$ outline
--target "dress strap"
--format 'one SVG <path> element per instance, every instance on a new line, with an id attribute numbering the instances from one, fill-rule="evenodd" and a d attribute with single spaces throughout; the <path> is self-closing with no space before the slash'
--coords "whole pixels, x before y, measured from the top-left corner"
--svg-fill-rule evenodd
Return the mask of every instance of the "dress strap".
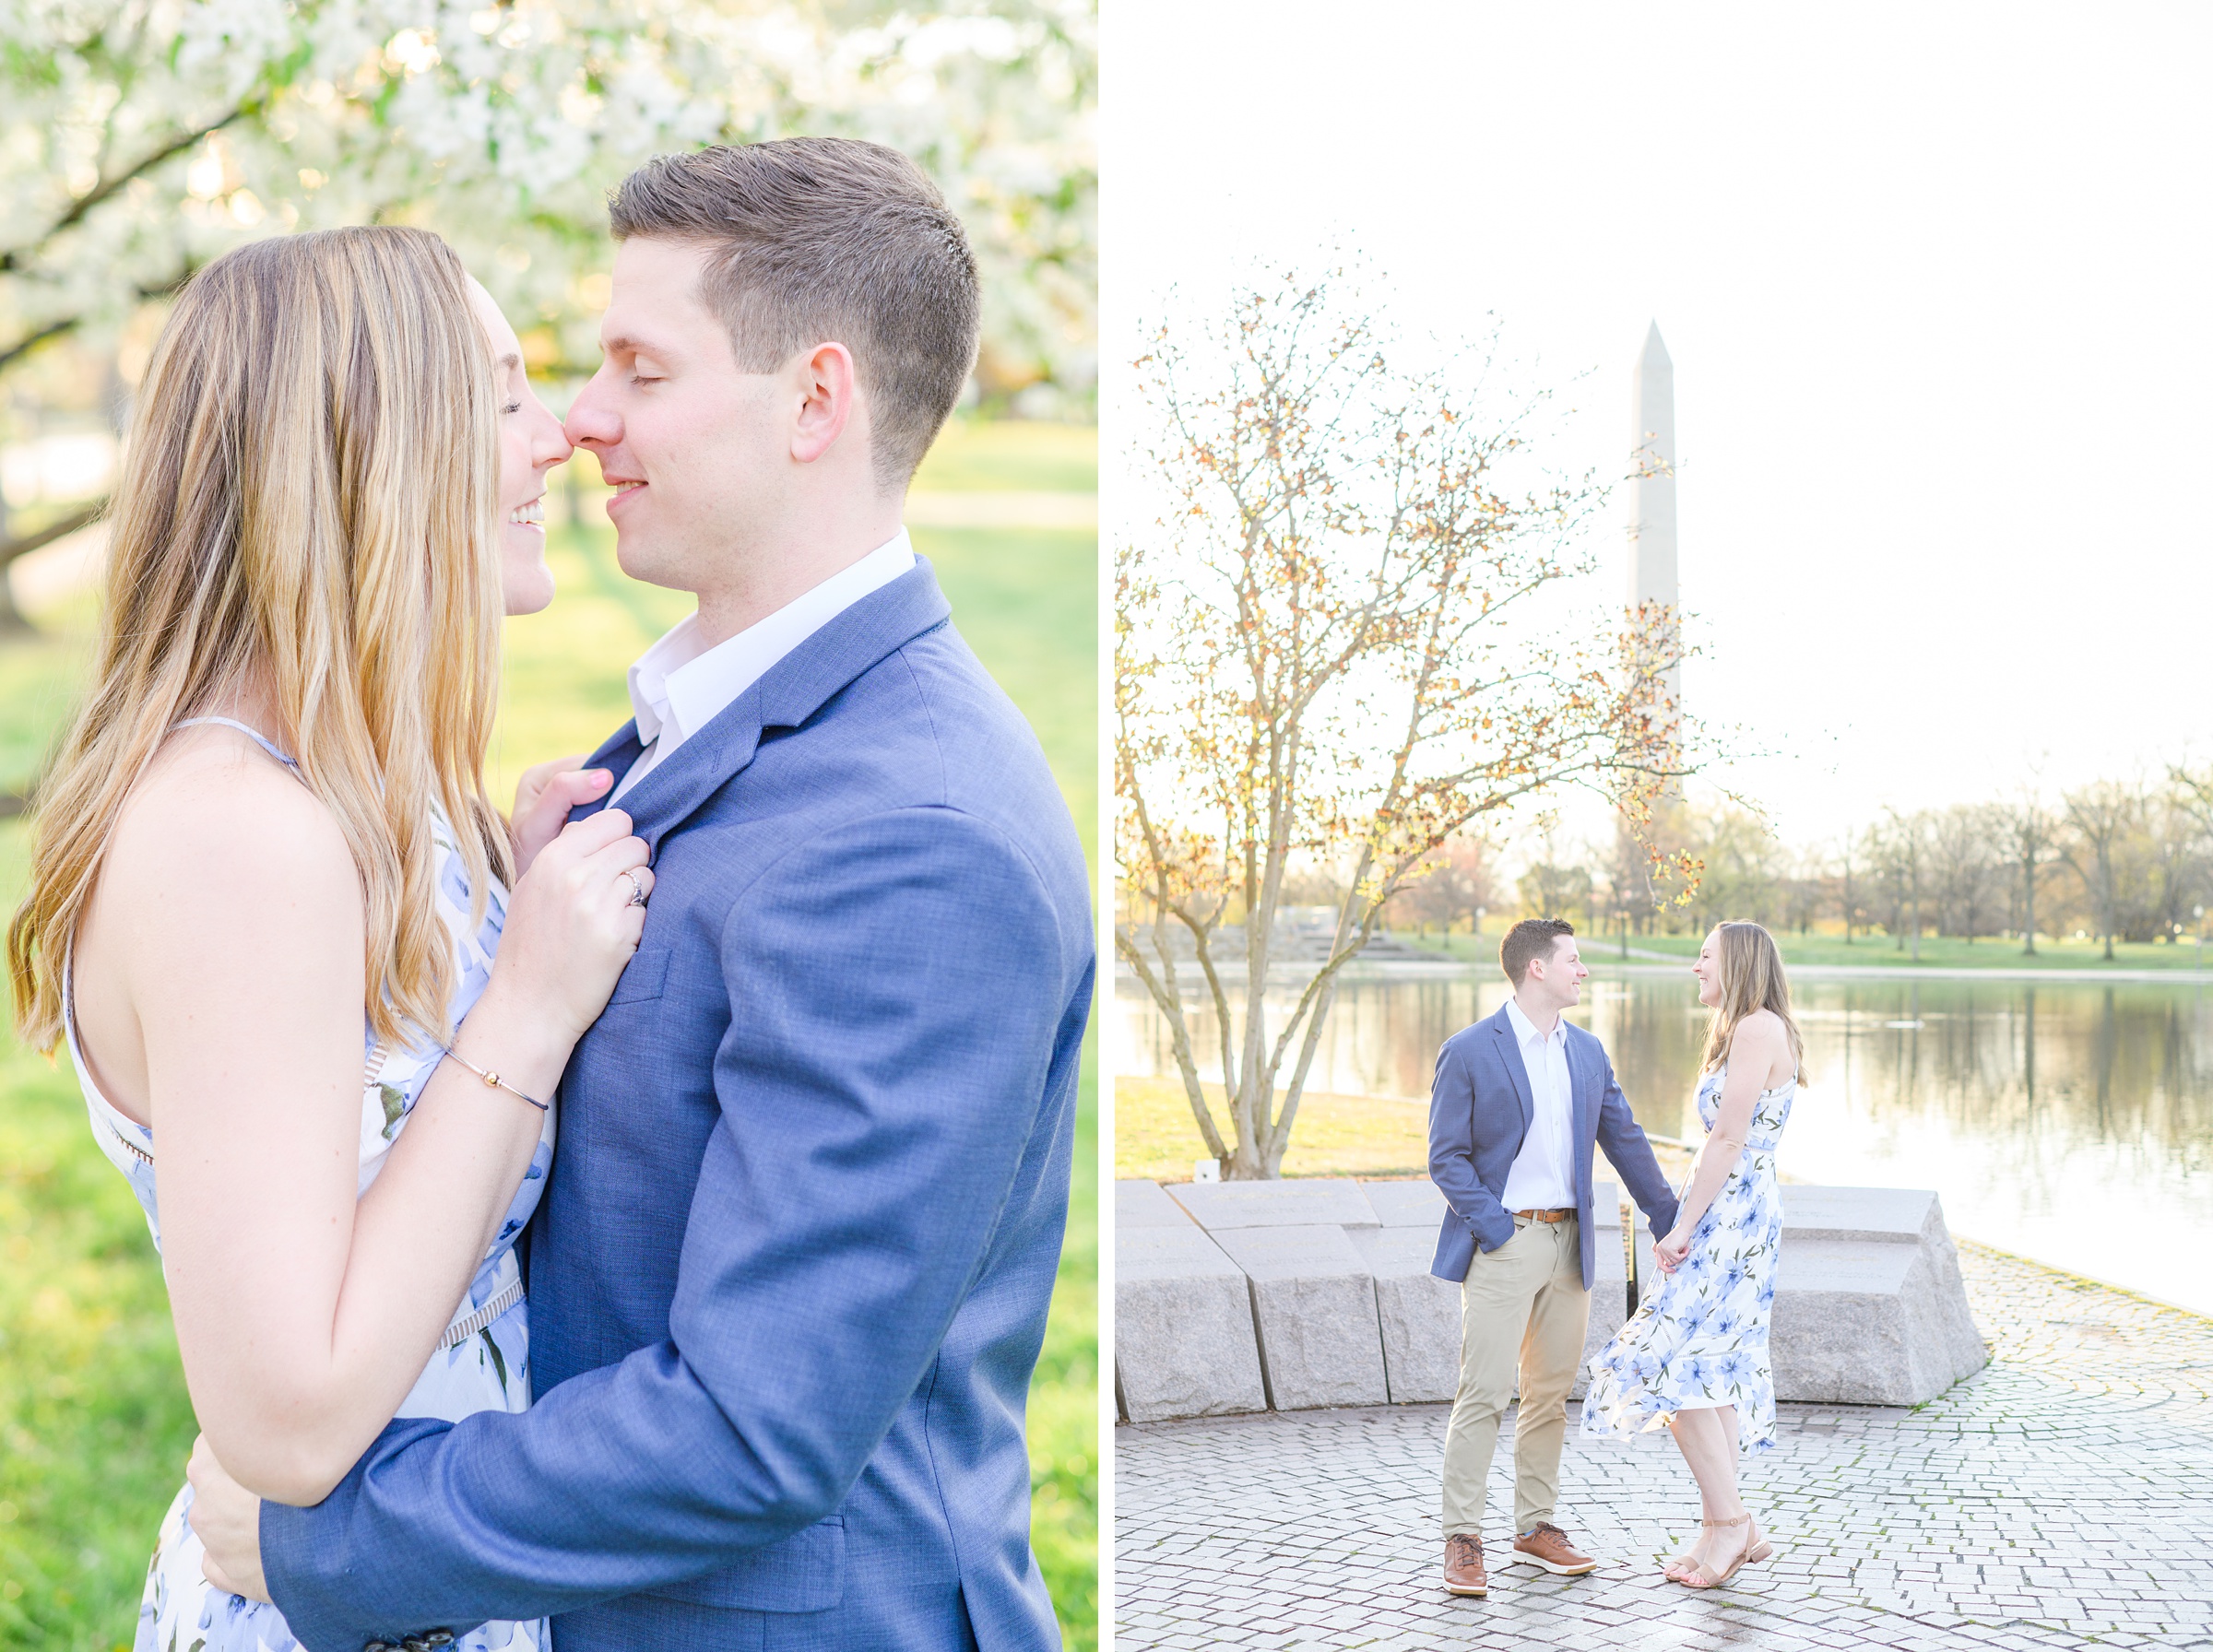
<path id="1" fill-rule="evenodd" d="M 273 758 L 296 773 L 299 768 L 298 762 L 258 731 L 244 723 L 228 717 L 212 715 L 183 719 L 172 726 L 172 730 L 199 726 L 221 726 L 246 735 Z"/>

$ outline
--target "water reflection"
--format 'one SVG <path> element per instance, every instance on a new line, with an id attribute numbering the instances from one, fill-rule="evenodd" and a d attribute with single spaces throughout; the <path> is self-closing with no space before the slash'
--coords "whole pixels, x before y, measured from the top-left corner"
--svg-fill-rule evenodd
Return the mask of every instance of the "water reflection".
<path id="1" fill-rule="evenodd" d="M 1795 983 L 1809 1072 L 1779 1159 L 1782 1171 L 1812 1181 L 1936 1187 L 1954 1231 L 2208 1313 L 2213 1308 L 2213 1001 L 2203 987 L 2059 982 L 1805 978 Z M 1436 1050 L 1446 1036 L 1498 1008 L 1505 984 L 1470 973 L 1375 974 L 1344 982 L 1316 1061 L 1313 1089 L 1426 1102 Z M 1609 972 L 1592 978 L 1577 1019 L 1604 1040 L 1639 1122 L 1659 1135 L 1695 1139 L 1699 1130 L 1690 1105 L 1705 1021 L 1686 971 Z M 1140 988 L 1124 980 L 1117 995 L 1118 1071 L 1169 1071 L 1168 1042 Z M 1219 1048 L 1210 1015 L 1193 1026 L 1197 1048 Z"/>

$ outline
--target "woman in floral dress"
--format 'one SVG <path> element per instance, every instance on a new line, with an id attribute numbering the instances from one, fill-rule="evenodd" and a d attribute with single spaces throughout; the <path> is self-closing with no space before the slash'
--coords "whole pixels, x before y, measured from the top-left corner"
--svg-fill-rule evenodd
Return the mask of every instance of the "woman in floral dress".
<path id="1" fill-rule="evenodd" d="M 551 598 L 538 500 L 570 444 L 525 383 L 516 336 L 443 242 L 420 230 L 385 227 L 268 238 L 212 262 L 180 294 L 143 383 L 111 525 L 108 609 L 89 696 L 40 795 L 32 886 L 8 936 L 18 1024 L 36 1047 L 68 1046 L 100 1145 L 132 1184 L 161 1255 L 186 1382 L 207 1451 L 249 1491 L 286 1504 L 319 1502 L 394 1417 L 446 1420 L 529 1405 L 527 1308 L 513 1245 L 544 1186 L 554 1142 L 553 1085 L 635 947 L 653 874 L 620 811 L 563 827 L 570 806 L 604 791 L 609 777 L 552 763 L 527 774 L 512 821 L 488 805 L 481 782 L 503 614 L 533 612 Z M 207 1563 L 186 1484 L 160 1526 L 137 1624 L 136 1652 L 292 1652 L 297 1644 L 277 1606 L 236 1590 Z M 463 1652 L 536 1652 L 541 1622 L 457 1624 L 436 1639 Z"/>
<path id="2" fill-rule="evenodd" d="M 1696 1105 L 1708 1133 L 1682 1192 L 1677 1224 L 1653 1246 L 1663 1280 L 1613 1340 L 1593 1358 L 1581 1423 L 1586 1435 L 1630 1435 L 1667 1425 L 1700 1489 L 1703 1519 L 1699 1540 L 1664 1567 L 1667 1576 L 1686 1587 L 1707 1589 L 1728 1582 L 1742 1565 L 1769 1559 L 1772 1547 L 1738 1496 L 1737 1457 L 1762 1453 L 1773 1445 L 1775 1422 L 1769 1332 L 1782 1223 L 1773 1158 L 1793 1098 L 1804 1055 L 1780 955 L 1771 935 L 1756 923 L 1719 925 L 1705 940 L 1694 968 L 1701 1001 L 1711 1012 Z"/>

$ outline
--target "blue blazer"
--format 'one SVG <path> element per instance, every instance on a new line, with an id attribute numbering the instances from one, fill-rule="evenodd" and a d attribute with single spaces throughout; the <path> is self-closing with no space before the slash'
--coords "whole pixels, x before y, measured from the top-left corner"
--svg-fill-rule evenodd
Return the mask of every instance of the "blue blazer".
<path id="1" fill-rule="evenodd" d="M 1456 1283 L 1464 1280 L 1476 1251 L 1492 1252 L 1514 1236 L 1513 1220 L 1500 1198 L 1533 1115 L 1530 1080 L 1506 1007 L 1498 1012 L 1453 1036 L 1441 1047 L 1434 1079 L 1430 1122 L 1430 1175 L 1448 1203 L 1431 1273 Z M 1633 1118 L 1599 1038 L 1570 1022 L 1566 1024 L 1566 1053 L 1572 1092 L 1575 1191 L 1579 1207 L 1582 1281 L 1587 1292 L 1594 1280 L 1592 1174 L 1594 1144 L 1602 1147 L 1657 1235 L 1673 1228 L 1677 1206 L 1643 1133 Z"/>
<path id="2" fill-rule="evenodd" d="M 927 562 L 833 619 L 624 796 L 658 876 L 640 947 L 562 1081 L 561 1144 L 529 1243 L 532 1410 L 392 1423 L 328 1500 L 308 1510 L 265 1504 L 260 1530 L 267 1581 L 295 1635 L 314 1652 L 353 1652 L 373 1638 L 550 1614 L 561 1652 L 815 1647 L 863 1652 L 1057 1648 L 1056 1618 L 1030 1545 L 1024 1409 L 1066 1222 L 1079 1055 L 1095 972 L 1091 891 L 1075 829 L 1033 732 L 949 623 L 949 608 Z M 624 773 L 641 750 L 631 726 L 592 760 Z"/>

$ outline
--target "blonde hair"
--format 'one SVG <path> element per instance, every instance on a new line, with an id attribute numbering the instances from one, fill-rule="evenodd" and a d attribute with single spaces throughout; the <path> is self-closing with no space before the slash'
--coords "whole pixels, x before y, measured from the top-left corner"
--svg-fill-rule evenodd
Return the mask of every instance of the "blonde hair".
<path id="1" fill-rule="evenodd" d="M 446 1035 L 451 952 L 433 897 L 433 810 L 452 823 L 480 919 L 490 876 L 512 877 L 506 829 L 485 796 L 481 766 L 494 712 L 503 607 L 497 550 L 499 450 L 493 364 L 458 258 L 442 240 L 420 230 L 373 226 L 265 239 L 225 254 L 195 276 L 177 299 L 145 374 L 111 518 L 106 606 L 91 687 L 38 792 L 32 881 L 6 937 L 17 1025 L 29 1044 L 50 1052 L 62 1033 L 61 968 L 127 796 L 175 722 L 219 705 L 252 677 L 266 684 L 302 781 L 333 814 L 357 867 L 365 908 L 364 1010 L 377 1038 L 399 1041 L 403 1021 Z"/>
<path id="2" fill-rule="evenodd" d="M 1709 1071 L 1725 1060 L 1736 1028 L 1746 1017 L 1764 1008 L 1781 1021 L 1790 1044 L 1794 1072 L 1803 1068 L 1804 1043 L 1791 1011 L 1789 987 L 1777 944 L 1769 931 L 1757 922 L 1727 921 L 1716 925 L 1712 933 L 1717 941 L 1720 997 L 1710 1013 L 1701 1068 Z"/>

